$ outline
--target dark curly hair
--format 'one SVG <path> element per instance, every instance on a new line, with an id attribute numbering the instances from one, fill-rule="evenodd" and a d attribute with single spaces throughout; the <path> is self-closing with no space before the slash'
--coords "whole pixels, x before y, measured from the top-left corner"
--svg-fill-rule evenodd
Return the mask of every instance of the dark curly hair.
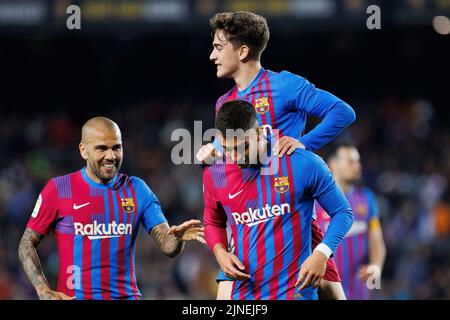
<path id="1" fill-rule="evenodd" d="M 244 100 L 232 100 L 223 104 L 216 116 L 215 123 L 215 128 L 221 132 L 224 137 L 226 136 L 226 130 L 229 129 L 237 130 L 241 129 L 245 131 L 249 130 L 254 125 L 257 120 L 255 111 L 252 105 L 248 102 Z"/>
<path id="2" fill-rule="evenodd" d="M 269 30 L 266 19 L 262 16 L 250 12 L 242 11 L 237 12 L 228 12 L 218 13 L 210 19 L 211 33 L 213 39 L 216 31 L 220 30 L 224 31 L 228 41 L 230 41 L 235 49 L 236 49 L 245 44 L 250 48 L 250 59 L 259 60 L 261 55 L 265 48 L 270 37 Z"/>

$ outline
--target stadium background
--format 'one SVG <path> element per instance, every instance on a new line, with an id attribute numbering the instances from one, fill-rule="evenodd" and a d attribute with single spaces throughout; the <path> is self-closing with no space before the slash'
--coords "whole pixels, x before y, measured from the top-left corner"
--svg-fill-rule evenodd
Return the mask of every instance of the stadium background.
<path id="1" fill-rule="evenodd" d="M 123 171 L 143 178 L 158 196 L 170 223 L 175 224 L 189 218 L 202 218 L 201 168 L 191 165 L 174 165 L 170 160 L 171 147 L 170 134 L 176 128 L 193 129 L 193 120 L 203 120 L 203 130 L 212 127 L 214 101 L 232 86 L 232 82 L 215 79 L 215 67 L 208 61 L 211 45 L 208 17 L 223 10 L 251 10 L 267 16 L 271 30 L 271 39 L 262 59 L 264 67 L 277 71 L 285 69 L 306 77 L 319 87 L 330 91 L 350 103 L 357 113 L 357 122 L 339 138 L 354 141 L 360 149 L 364 168 L 364 183 L 376 191 L 387 249 L 387 258 L 380 289 L 375 292 L 378 299 L 450 299 L 450 191 L 449 75 L 450 37 L 437 32 L 446 33 L 446 24 L 432 26 L 433 18 L 438 15 L 450 16 L 450 1 L 401 0 L 395 1 L 336 0 L 198 1 L 179 0 L 162 1 L 0 1 L 0 299 L 32 299 L 36 297 L 19 264 L 17 254 L 18 244 L 39 192 L 49 178 L 79 169 L 83 164 L 78 152 L 81 124 L 91 116 L 104 115 L 115 120 L 122 129 L 125 153 Z M 182 255 L 173 260 L 162 255 L 151 238 L 141 230 L 136 250 L 137 280 L 145 299 L 209 299 L 214 297 L 216 288 L 214 280 L 217 265 L 205 245 L 189 244 Z M 38 249 L 45 273 L 55 289 L 58 259 L 54 242 L 51 235 L 43 241 Z M 82 15 L 82 30 L 70 31 L 66 28 L 66 9 L 69 4 L 79 4 Z M 381 6 L 381 30 L 368 30 L 366 9 L 371 3 Z M 318 120 L 312 119 L 307 126 L 312 127 Z"/>

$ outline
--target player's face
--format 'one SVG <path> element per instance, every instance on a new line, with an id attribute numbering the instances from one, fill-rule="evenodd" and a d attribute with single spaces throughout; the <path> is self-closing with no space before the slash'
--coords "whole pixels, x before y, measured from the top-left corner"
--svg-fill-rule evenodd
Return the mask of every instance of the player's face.
<path id="1" fill-rule="evenodd" d="M 120 131 L 112 130 L 95 130 L 89 133 L 89 137 L 85 143 L 80 143 L 80 150 L 83 157 L 87 163 L 87 170 L 90 175 L 96 182 L 103 183 L 107 183 L 113 179 L 118 173 L 122 164 L 123 153 L 121 137 Z"/>
<path id="2" fill-rule="evenodd" d="M 266 145 L 261 135 L 261 129 L 256 126 L 256 127 L 247 131 L 244 135 L 236 136 L 225 138 L 221 137 L 222 145 L 224 151 L 228 158 L 242 168 L 254 166 L 256 167 L 260 165 L 259 156 L 265 153 L 265 149 Z"/>
<path id="3" fill-rule="evenodd" d="M 340 178 L 344 181 L 348 183 L 354 183 L 358 181 L 361 177 L 362 170 L 362 166 L 360 160 L 360 155 L 357 149 L 345 147 L 338 150 L 338 155 L 335 167 L 335 174 L 338 174 Z"/>
<path id="4" fill-rule="evenodd" d="M 217 30 L 214 36 L 213 43 L 213 50 L 210 55 L 210 60 L 217 66 L 217 70 L 216 74 L 218 78 L 232 78 L 237 71 L 239 67 L 240 60 L 239 53 L 239 48 L 235 49 L 232 44 L 227 38 L 225 32 L 222 30 Z"/>

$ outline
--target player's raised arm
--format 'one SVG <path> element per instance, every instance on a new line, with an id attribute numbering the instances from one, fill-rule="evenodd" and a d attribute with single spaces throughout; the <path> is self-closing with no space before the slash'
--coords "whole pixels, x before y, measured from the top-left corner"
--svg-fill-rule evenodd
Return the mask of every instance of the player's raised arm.
<path id="1" fill-rule="evenodd" d="M 326 212 L 330 215 L 331 219 L 327 230 L 321 243 L 317 245 L 310 257 L 302 264 L 298 280 L 296 285 L 302 284 L 299 290 L 312 285 L 318 288 L 324 274 L 327 260 L 336 249 L 350 229 L 353 222 L 353 213 L 349 203 L 342 192 L 336 184 L 330 170 L 322 159 L 316 155 L 310 153 L 305 166 L 305 172 L 308 172 L 308 180 L 310 184 L 310 192 Z"/>
<path id="2" fill-rule="evenodd" d="M 286 95 L 291 101 L 295 109 L 301 112 L 322 118 L 322 121 L 313 129 L 298 140 L 305 146 L 307 150 L 313 151 L 319 149 L 333 140 L 346 128 L 356 120 L 356 115 L 352 107 L 342 100 L 327 91 L 317 88 L 306 79 L 285 71 L 280 75 L 285 86 Z"/>

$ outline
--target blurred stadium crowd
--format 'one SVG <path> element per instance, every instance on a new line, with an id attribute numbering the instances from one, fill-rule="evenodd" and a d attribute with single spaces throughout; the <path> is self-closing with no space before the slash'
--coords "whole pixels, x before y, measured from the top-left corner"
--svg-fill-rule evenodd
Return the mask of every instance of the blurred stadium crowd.
<path id="1" fill-rule="evenodd" d="M 354 141 L 360 150 L 364 167 L 364 183 L 376 191 L 387 249 L 387 257 L 380 290 L 376 290 L 376 299 L 450 299 L 450 190 L 448 185 L 450 176 L 450 133 L 447 127 L 448 119 L 444 106 L 436 106 L 426 99 L 385 97 L 371 101 L 347 100 L 357 111 L 358 121 L 338 139 Z M 1 148 L 0 168 L 0 299 L 35 299 L 36 295 L 19 265 L 17 247 L 40 190 L 49 178 L 79 169 L 84 164 L 78 152 L 81 125 L 86 119 L 63 112 L 39 115 L 6 115 L 0 119 Z M 173 165 L 170 159 L 171 149 L 176 142 L 171 142 L 171 132 L 177 128 L 192 129 L 193 120 L 203 120 L 203 130 L 212 126 L 212 106 L 205 102 L 165 101 L 152 100 L 146 103 L 113 109 L 107 115 L 116 121 L 122 129 L 124 145 L 124 162 L 122 171 L 143 178 L 159 198 L 170 224 L 175 224 L 189 218 L 202 218 L 203 201 L 202 196 L 201 168 L 194 165 Z M 144 299 L 211 299 L 215 297 L 217 265 L 207 247 L 197 243 L 187 245 L 183 254 L 172 260 L 161 253 L 152 239 L 142 229 L 137 243 L 136 254 L 137 278 Z M 38 249 L 46 275 L 55 288 L 58 265 L 58 259 L 54 242 L 51 235 L 41 243 Z M 322 156 L 326 154 L 326 148 L 318 153 Z"/>

